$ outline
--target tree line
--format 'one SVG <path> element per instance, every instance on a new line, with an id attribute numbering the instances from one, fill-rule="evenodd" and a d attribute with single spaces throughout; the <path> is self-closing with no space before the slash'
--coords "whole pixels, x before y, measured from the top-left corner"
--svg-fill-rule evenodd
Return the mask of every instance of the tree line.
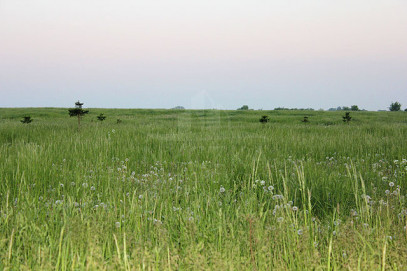
<path id="1" fill-rule="evenodd" d="M 80 124 L 81 118 L 85 115 L 89 113 L 89 110 L 82 109 L 83 103 L 77 101 L 74 108 L 67 109 L 70 117 L 77 117 L 78 121 L 78 129 L 80 129 Z M 328 109 L 328 111 L 356 111 L 361 111 L 357 105 L 353 105 L 349 107 L 346 106 Z M 401 111 L 401 104 L 397 101 L 391 103 L 389 107 L 389 111 Z M 304 109 L 299 109 L 295 108 L 291 109 L 282 107 L 278 107 L 273 110 L 309 110 L 313 111 L 314 109 L 310 108 Z M 21 122 L 25 124 L 30 124 L 33 120 L 30 116 L 24 116 Z M 97 121 L 104 121 L 107 117 L 102 113 L 97 116 Z M 343 117 L 343 121 L 348 123 L 351 119 L 348 112 L 347 112 L 345 116 Z M 260 120 L 261 123 L 267 123 L 270 119 L 266 116 L 262 116 Z M 248 105 L 244 105 L 236 110 L 251 110 Z M 302 121 L 303 122 L 309 122 L 308 118 L 306 115 Z M 117 119 L 117 123 L 121 123 L 121 119 Z M 184 108 L 180 106 L 176 109 Z M 407 112 L 407 108 L 403 111 Z"/>

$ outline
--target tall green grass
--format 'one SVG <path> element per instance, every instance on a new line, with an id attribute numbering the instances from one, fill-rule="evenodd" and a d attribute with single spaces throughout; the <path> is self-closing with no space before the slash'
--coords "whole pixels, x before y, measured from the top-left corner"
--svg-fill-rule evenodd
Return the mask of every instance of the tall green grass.
<path id="1" fill-rule="evenodd" d="M 66 108 L 0 109 L 0 268 L 17 270 L 78 269 L 164 270 L 209 269 L 235 270 L 304 269 L 407 269 L 407 261 L 402 252 L 407 249 L 405 188 L 407 168 L 407 115 L 403 112 L 352 112 L 353 119 L 349 125 L 342 123 L 342 112 L 296 111 L 140 110 L 122 109 L 93 109 L 83 120 L 78 133 L 76 119 L 69 118 Z M 23 125 L 18 121 L 28 113 L 34 120 L 31 124 Z M 264 125 L 258 122 L 261 115 L 268 115 L 272 121 Z M 106 122 L 98 122 L 95 117 L 102 112 L 107 116 Z M 309 116 L 310 123 L 301 123 L 304 116 Z"/>

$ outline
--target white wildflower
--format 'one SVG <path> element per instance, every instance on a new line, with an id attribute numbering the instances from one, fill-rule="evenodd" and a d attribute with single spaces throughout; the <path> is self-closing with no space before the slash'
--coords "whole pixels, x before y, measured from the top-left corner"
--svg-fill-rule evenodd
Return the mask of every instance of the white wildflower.
<path id="1" fill-rule="evenodd" d="M 342 255 L 343 258 L 346 258 L 347 256 L 346 252 L 343 252 Z"/>

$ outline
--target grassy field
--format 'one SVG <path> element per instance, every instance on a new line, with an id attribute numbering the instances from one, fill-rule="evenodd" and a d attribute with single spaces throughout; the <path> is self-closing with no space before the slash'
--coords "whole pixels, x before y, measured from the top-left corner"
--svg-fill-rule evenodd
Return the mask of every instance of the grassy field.
<path id="1" fill-rule="evenodd" d="M 69 116 L 66 108 L 0 109 L 0 269 L 23 270 L 112 270 L 271 270 L 337 269 L 362 270 L 407 270 L 406 199 L 407 163 L 407 112 L 351 112 L 352 120 L 349 125 L 342 122 L 343 112 L 297 111 L 141 110 L 119 109 L 92 109 L 83 119 L 79 133 L 76 119 Z M 35 121 L 24 125 L 19 121 L 28 113 Z M 270 123 L 258 123 L 261 115 L 269 115 Z M 96 117 L 100 112 L 108 116 L 104 122 L 97 122 Z M 301 123 L 304 116 L 309 116 L 309 123 Z"/>

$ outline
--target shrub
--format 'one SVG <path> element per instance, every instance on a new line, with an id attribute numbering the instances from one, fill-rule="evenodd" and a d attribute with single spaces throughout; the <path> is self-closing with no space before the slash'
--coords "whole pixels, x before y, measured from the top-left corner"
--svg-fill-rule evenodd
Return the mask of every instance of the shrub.
<path id="1" fill-rule="evenodd" d="M 346 112 L 345 114 L 346 115 L 341 118 L 343 118 L 343 122 L 349 123 L 351 121 L 352 117 L 350 116 L 350 112 Z"/>
<path id="2" fill-rule="evenodd" d="M 264 124 L 270 121 L 269 117 L 265 115 L 263 116 L 259 119 L 260 122 Z"/>
<path id="3" fill-rule="evenodd" d="M 24 116 L 22 120 L 20 121 L 24 124 L 28 124 L 32 122 L 34 120 L 29 116 Z"/>
<path id="4" fill-rule="evenodd" d="M 97 119 L 100 121 L 104 121 L 106 118 L 102 112 L 101 114 L 97 116 Z"/>

